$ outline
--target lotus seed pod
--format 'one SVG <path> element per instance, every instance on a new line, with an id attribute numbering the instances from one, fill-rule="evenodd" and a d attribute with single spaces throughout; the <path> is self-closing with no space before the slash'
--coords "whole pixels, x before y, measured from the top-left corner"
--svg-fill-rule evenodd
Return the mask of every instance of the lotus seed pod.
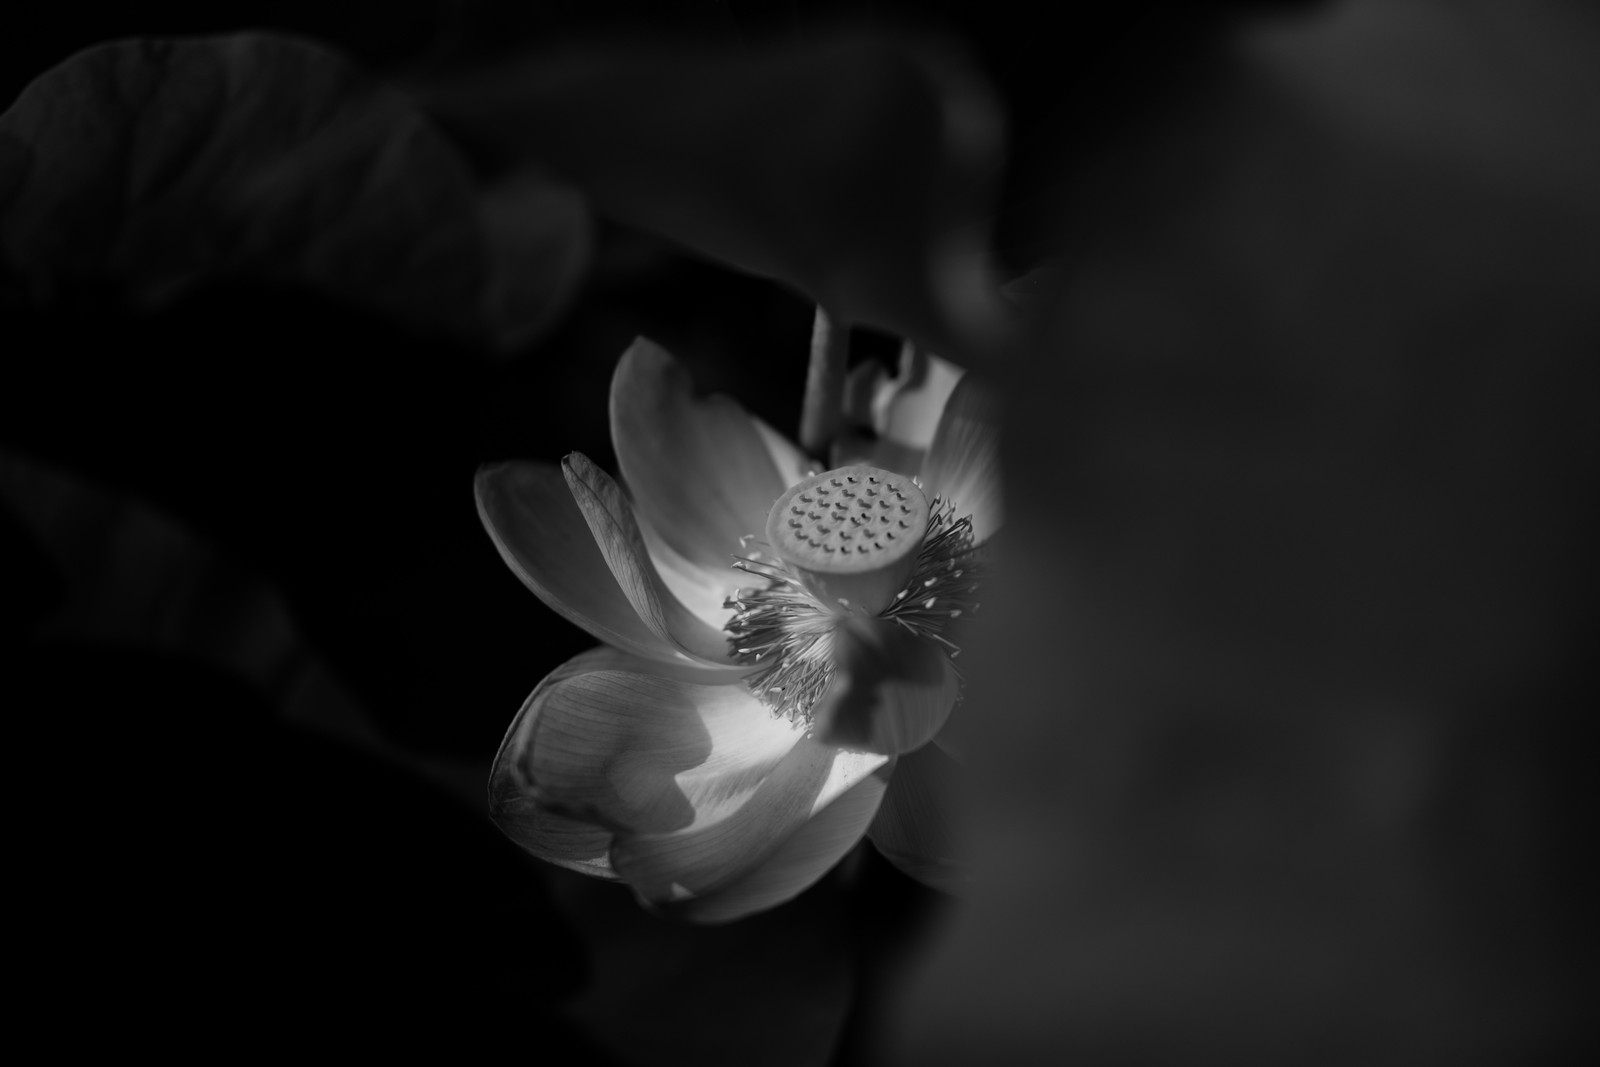
<path id="1" fill-rule="evenodd" d="M 850 465 L 807 478 L 783 493 L 769 513 L 766 534 L 770 547 L 796 570 L 814 596 L 842 614 L 876 614 L 888 606 L 912 574 L 929 522 L 929 504 L 923 491 L 909 477 L 866 465 Z"/>

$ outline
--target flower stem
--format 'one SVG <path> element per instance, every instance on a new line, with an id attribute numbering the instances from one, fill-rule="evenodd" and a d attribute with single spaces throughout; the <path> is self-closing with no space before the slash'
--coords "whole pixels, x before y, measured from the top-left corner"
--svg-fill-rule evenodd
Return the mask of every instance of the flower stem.
<path id="1" fill-rule="evenodd" d="M 802 448 L 809 454 L 827 461 L 829 447 L 837 435 L 842 417 L 845 383 L 848 370 L 849 327 L 834 323 L 819 304 L 815 316 L 799 437 Z"/>

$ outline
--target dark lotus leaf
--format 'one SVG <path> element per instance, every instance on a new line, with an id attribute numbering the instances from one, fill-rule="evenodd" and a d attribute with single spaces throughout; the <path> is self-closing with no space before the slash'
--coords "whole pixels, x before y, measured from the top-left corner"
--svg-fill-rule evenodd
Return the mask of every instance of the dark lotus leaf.
<path id="1" fill-rule="evenodd" d="M 940 44 L 899 42 L 873 34 L 821 38 L 798 46 L 741 51 L 616 49 L 578 54 L 525 54 L 489 69 L 436 81 L 420 91 L 426 106 L 456 131 L 509 166 L 548 166 L 585 188 L 602 212 L 726 263 L 797 286 L 844 321 L 870 324 L 907 336 L 953 358 L 993 343 L 1005 320 L 986 256 L 1003 139 L 1000 118 L 987 86 L 954 50 Z"/>
<path id="2" fill-rule="evenodd" d="M 282 592 L 230 553 L 136 496 L 102 487 L 69 472 L 18 456 L 0 447 L 0 519 L 22 534 L 27 549 L 42 553 L 56 574 L 42 597 L 49 609 L 31 635 L 38 640 L 119 646 L 192 660 L 244 680 L 273 699 L 283 719 L 334 737 L 431 780 L 476 807 L 481 801 L 483 769 L 448 760 L 415 755 L 389 743 L 371 714 L 322 661 L 301 633 Z"/>
<path id="3" fill-rule="evenodd" d="M 0 118 L 0 267 L 40 299 L 76 282 L 112 283 L 134 306 L 159 305 L 211 278 L 238 276 L 301 284 L 419 325 L 508 347 L 526 340 L 560 311 L 586 262 L 590 235 L 582 198 L 570 189 L 526 179 L 486 194 L 456 150 L 402 93 L 372 80 L 338 54 L 304 41 L 262 32 L 203 39 L 118 41 L 84 50 L 35 80 Z"/>

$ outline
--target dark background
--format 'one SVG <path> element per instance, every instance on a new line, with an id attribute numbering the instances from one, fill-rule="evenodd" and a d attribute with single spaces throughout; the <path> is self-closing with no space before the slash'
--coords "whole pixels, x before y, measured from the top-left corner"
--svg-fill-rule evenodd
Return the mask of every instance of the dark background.
<path id="1" fill-rule="evenodd" d="M 154 316 L 131 313 L 89 282 L 42 306 L 9 301 L 0 338 L 0 447 L 115 499 L 168 516 L 229 560 L 210 618 L 230 619 L 229 590 L 273 589 L 290 611 L 303 655 L 366 720 L 344 734 L 284 720 L 291 693 L 246 678 L 180 642 L 157 647 L 40 629 L 80 590 L 113 605 L 160 565 L 158 546 L 90 576 L 68 574 L 16 518 L 0 511 L 0 613 L 10 758 L 21 767 L 13 881 L 22 889 L 14 936 L 33 947 L 14 964 L 68 1045 L 357 1047 L 507 1053 L 550 1062 L 654 1062 L 800 1062 L 841 1026 L 836 1063 L 869 1063 L 885 989 L 903 977 L 945 905 L 864 848 L 805 898 L 729 929 L 680 928 L 643 915 L 623 891 L 545 868 L 503 841 L 471 794 L 512 715 L 542 674 L 592 642 L 532 599 L 498 559 L 473 512 L 470 481 L 480 463 L 512 457 L 554 460 L 575 449 L 609 465 L 605 390 L 617 355 L 638 334 L 657 340 L 691 367 L 701 388 L 732 394 L 779 429 L 795 429 L 812 308 L 800 295 L 698 260 L 639 233 L 603 223 L 597 261 L 581 297 L 553 333 L 506 360 L 295 289 L 240 282 L 213 285 Z M 840 14 L 948 31 L 968 45 L 1005 100 L 1013 147 L 996 229 L 999 257 L 1017 275 L 1049 254 L 1036 219 L 1075 160 L 1182 93 L 1232 19 L 1308 4 L 1066 4 L 1043 26 L 1030 3 L 477 3 L 237 4 L 196 16 L 190 5 L 149 3 L 111 13 L 70 3 L 12 5 L 0 63 L 0 100 L 78 48 L 113 37 L 272 28 L 308 34 L 395 78 L 459 69 L 531 42 L 722 41 L 732 47 L 795 35 Z M 866 334 L 857 355 L 888 354 L 892 340 Z"/>

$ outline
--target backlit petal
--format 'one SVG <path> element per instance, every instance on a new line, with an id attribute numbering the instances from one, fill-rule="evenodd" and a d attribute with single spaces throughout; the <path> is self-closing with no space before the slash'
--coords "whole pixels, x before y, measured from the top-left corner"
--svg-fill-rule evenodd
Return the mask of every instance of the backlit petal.
<path id="1" fill-rule="evenodd" d="M 930 447 L 949 399 L 965 372 L 962 368 L 907 343 L 902 351 L 898 373 L 894 380 L 880 382 L 872 401 L 872 424 L 879 437 L 919 448 Z"/>
<path id="2" fill-rule="evenodd" d="M 752 422 L 767 448 L 781 482 L 787 488 L 813 473 L 819 472 L 819 468 L 799 447 L 758 417 L 750 416 Z"/>
<path id="3" fill-rule="evenodd" d="M 914 476 L 920 474 L 942 413 L 950 395 L 965 372 L 961 367 L 928 353 L 908 342 L 901 349 L 898 368 L 893 376 L 875 359 L 852 368 L 846 386 L 845 406 L 846 426 L 833 444 L 832 466 L 863 463 Z"/>
<path id="4" fill-rule="evenodd" d="M 643 622 L 615 579 L 560 469 L 548 464 L 517 462 L 485 466 L 476 475 L 474 488 L 480 518 L 504 561 L 545 604 L 601 641 L 643 657 L 671 662 L 686 662 L 690 658 Z"/>
<path id="5" fill-rule="evenodd" d="M 960 765 L 937 745 L 929 745 L 897 759 L 889 789 L 867 833 L 876 848 L 900 870 L 928 886 L 950 893 L 963 892 L 971 883 L 969 871 L 959 858 L 953 829 L 961 809 L 964 772 Z"/>
<path id="6" fill-rule="evenodd" d="M 741 550 L 740 537 L 763 532 L 769 508 L 788 486 L 775 465 L 768 444 L 752 418 L 735 402 L 723 396 L 696 397 L 688 373 L 662 348 L 640 338 L 625 353 L 613 378 L 610 413 L 613 440 L 621 472 L 643 523 L 684 559 L 714 572 L 727 567 Z"/>
<path id="7" fill-rule="evenodd" d="M 572 453 L 563 460 L 563 472 L 569 487 L 616 582 L 639 617 L 654 634 L 688 654 L 716 663 L 726 663 L 730 654 L 726 635 L 690 610 L 668 589 L 654 565 L 632 510 L 615 481 L 580 453 Z"/>
<path id="8" fill-rule="evenodd" d="M 514 770 L 526 788 L 551 810 L 617 830 L 640 834 L 663 834 L 724 818 L 756 793 L 802 739 L 804 730 L 771 714 L 740 685 L 707 685 L 664 675 L 652 664 L 638 663 L 631 668 L 588 671 L 555 680 L 534 696 L 529 714 L 537 717 L 523 743 Z"/>
<path id="9" fill-rule="evenodd" d="M 958 515 L 971 514 L 975 540 L 980 543 L 994 534 L 1002 524 L 1001 470 L 999 456 L 1001 415 L 999 398 L 994 391 L 982 385 L 970 374 L 958 381 L 943 411 L 923 468 L 922 479 L 929 492 L 954 502 Z"/>
<path id="10" fill-rule="evenodd" d="M 733 611 L 724 605 L 738 587 L 751 581 L 748 575 L 729 566 L 710 568 L 687 560 L 668 545 L 648 526 L 640 522 L 639 526 L 650 559 L 667 588 L 686 608 L 707 625 L 719 631 L 724 628 Z"/>
<path id="11" fill-rule="evenodd" d="M 801 740 L 740 804 L 706 814 L 681 832 L 658 834 L 619 834 L 610 853 L 613 866 L 646 902 L 674 904 L 730 887 L 777 853 L 783 844 L 809 821 L 888 762 L 883 756 L 839 751 L 809 738 Z"/>
<path id="12" fill-rule="evenodd" d="M 852 617 L 841 621 L 834 633 L 833 646 L 836 673 L 828 690 L 812 709 L 816 737 L 824 743 L 856 750 L 892 755 L 915 750 L 933 739 L 947 719 L 959 693 L 959 680 L 942 647 L 916 635 L 892 619 Z"/>
<path id="13" fill-rule="evenodd" d="M 727 922 L 784 903 L 812 885 L 836 865 L 873 824 L 889 784 L 886 765 L 860 782 L 799 828 L 754 870 L 719 889 L 665 908 L 680 917 L 703 923 Z"/>

